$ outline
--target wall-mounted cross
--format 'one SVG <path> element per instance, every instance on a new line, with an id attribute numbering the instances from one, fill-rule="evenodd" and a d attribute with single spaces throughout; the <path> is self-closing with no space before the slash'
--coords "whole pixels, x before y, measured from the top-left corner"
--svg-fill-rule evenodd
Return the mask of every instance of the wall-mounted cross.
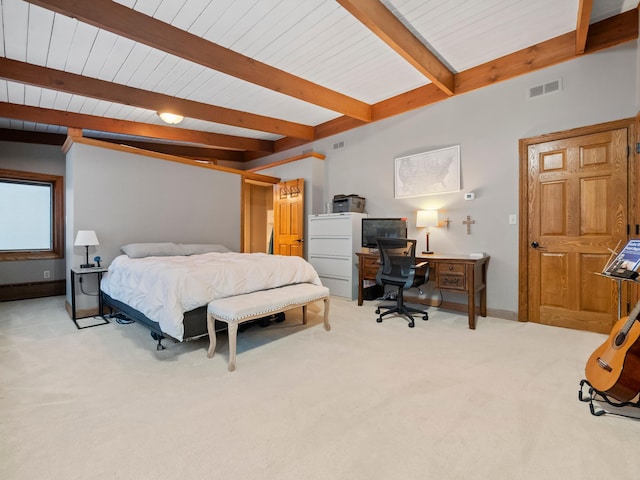
<path id="1" fill-rule="evenodd" d="M 468 214 L 465 221 L 464 219 L 462 222 L 462 223 L 466 225 L 467 229 L 467 234 L 471 234 L 471 224 L 475 224 L 476 223 L 475 220 L 471 220 L 471 218 Z"/>

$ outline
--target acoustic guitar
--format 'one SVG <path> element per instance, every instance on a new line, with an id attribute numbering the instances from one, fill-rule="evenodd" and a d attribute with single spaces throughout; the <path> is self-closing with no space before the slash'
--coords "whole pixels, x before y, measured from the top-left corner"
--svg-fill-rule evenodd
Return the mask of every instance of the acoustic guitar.
<path id="1" fill-rule="evenodd" d="M 607 340 L 598 348 L 594 351 L 587 362 L 585 369 L 586 378 L 593 388 L 622 402 L 626 402 L 634 398 L 640 391 L 640 343 L 638 339 L 640 335 L 640 321 L 637 321 L 640 313 L 640 300 L 629 315 L 619 320 L 614 326 Z"/>

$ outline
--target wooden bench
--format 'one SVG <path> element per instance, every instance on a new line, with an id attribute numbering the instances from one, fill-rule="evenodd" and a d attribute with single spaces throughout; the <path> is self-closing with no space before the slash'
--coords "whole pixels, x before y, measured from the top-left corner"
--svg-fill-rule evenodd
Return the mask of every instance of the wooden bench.
<path id="1" fill-rule="evenodd" d="M 227 323 L 228 327 L 229 353 L 228 370 L 234 372 L 236 360 L 236 344 L 238 325 L 247 321 L 296 308 L 302 307 L 303 324 L 307 324 L 306 313 L 307 305 L 320 300 L 324 301 L 324 329 L 330 332 L 329 315 L 329 291 L 327 287 L 306 283 L 292 285 L 214 300 L 207 305 L 207 326 L 210 342 L 207 354 L 209 358 L 214 356 L 216 344 L 215 319 Z"/>

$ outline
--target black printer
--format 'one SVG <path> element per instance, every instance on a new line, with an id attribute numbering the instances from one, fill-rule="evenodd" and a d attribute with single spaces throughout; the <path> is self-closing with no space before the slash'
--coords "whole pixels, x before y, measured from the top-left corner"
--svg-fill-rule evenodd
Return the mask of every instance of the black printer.
<path id="1" fill-rule="evenodd" d="M 355 194 L 345 195 L 340 195 L 334 195 L 333 200 L 333 207 L 332 209 L 333 213 L 350 212 L 364 213 L 366 199 Z"/>

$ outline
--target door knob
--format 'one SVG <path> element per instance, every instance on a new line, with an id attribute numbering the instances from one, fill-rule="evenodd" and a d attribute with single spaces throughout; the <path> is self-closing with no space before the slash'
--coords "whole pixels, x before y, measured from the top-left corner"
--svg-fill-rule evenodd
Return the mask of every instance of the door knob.
<path id="1" fill-rule="evenodd" d="M 539 247 L 539 243 L 535 241 L 531 242 L 531 247 L 533 248 L 537 248 Z"/>

